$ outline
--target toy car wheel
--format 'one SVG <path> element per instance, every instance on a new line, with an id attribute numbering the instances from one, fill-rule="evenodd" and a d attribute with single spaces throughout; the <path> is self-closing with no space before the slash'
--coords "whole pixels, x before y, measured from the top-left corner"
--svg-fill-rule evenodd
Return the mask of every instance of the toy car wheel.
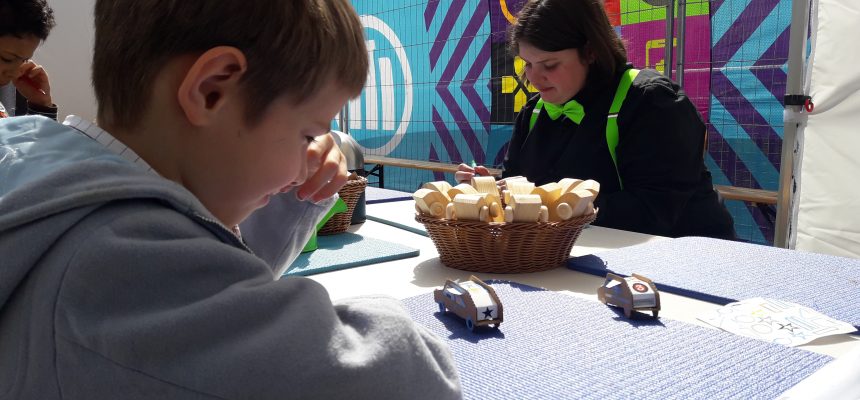
<path id="1" fill-rule="evenodd" d="M 439 312 L 441 313 L 445 313 L 446 312 L 446 308 L 444 304 L 445 303 L 440 302 L 438 303 L 437 303 L 439 308 Z"/>
<path id="2" fill-rule="evenodd" d="M 474 331 L 475 326 L 471 318 L 467 318 L 465 322 L 466 322 L 466 326 L 470 331 Z"/>

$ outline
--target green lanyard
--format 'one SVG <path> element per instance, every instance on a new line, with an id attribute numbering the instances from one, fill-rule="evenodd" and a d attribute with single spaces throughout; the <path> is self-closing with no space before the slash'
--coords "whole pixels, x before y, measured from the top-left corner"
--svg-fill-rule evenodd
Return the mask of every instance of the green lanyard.
<path id="1" fill-rule="evenodd" d="M 607 116 L 606 135 L 606 140 L 609 151 L 615 167 L 621 189 L 623 189 L 623 185 L 618 168 L 616 150 L 619 140 L 619 132 L 617 122 L 618 114 L 628 93 L 633 81 L 640 71 L 636 69 L 629 69 L 624 72 L 621 78 Z M 531 116 L 529 130 L 532 130 L 537 120 L 538 116 L 544 108 L 544 103 L 541 98 L 537 103 Z"/>

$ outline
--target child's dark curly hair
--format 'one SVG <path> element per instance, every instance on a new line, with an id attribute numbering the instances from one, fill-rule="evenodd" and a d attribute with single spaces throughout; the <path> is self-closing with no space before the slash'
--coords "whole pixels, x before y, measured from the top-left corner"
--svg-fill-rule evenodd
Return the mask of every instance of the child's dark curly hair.
<path id="1" fill-rule="evenodd" d="M 19 37 L 19 38 L 30 35 L 37 37 L 41 40 L 45 40 L 48 36 L 51 30 L 55 25 L 53 11 L 48 5 L 46 0 L 0 0 L 0 36 L 5 36 L 9 35 Z"/>

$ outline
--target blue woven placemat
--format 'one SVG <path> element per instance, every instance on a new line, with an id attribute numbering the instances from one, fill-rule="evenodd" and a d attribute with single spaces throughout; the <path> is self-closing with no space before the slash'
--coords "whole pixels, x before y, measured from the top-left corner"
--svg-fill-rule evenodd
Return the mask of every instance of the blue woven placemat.
<path id="1" fill-rule="evenodd" d="M 366 200 L 367 204 L 383 203 L 388 202 L 409 200 L 413 200 L 412 193 L 405 192 L 382 188 L 368 186 L 365 190 Z"/>
<path id="2" fill-rule="evenodd" d="M 860 328 L 860 308 L 857 303 L 860 298 L 860 260 L 789 250 L 737 242 L 697 237 L 690 237 L 655 242 L 569 259 L 568 268 L 604 277 L 607 272 L 628 276 L 634 273 L 646 276 L 655 282 L 659 290 L 720 304 L 756 297 L 770 297 L 801 304 Z"/>
<path id="3" fill-rule="evenodd" d="M 318 249 L 312 252 L 301 254 L 284 274 L 284 276 L 297 275 L 305 276 L 320 273 L 418 256 L 420 250 L 399 244 L 367 237 L 352 233 L 342 233 L 336 235 L 318 236 Z"/>
<path id="4" fill-rule="evenodd" d="M 665 319 L 625 319 L 612 309 L 600 303 L 513 283 L 492 282 L 504 306 L 505 318 L 498 331 L 487 329 L 473 333 L 467 330 L 463 321 L 450 313 L 441 314 L 430 293 L 402 301 L 414 320 L 445 339 L 451 347 L 467 399 L 745 399 L 773 399 L 830 361 L 830 357 L 797 349 L 754 340 L 717 330 Z"/>

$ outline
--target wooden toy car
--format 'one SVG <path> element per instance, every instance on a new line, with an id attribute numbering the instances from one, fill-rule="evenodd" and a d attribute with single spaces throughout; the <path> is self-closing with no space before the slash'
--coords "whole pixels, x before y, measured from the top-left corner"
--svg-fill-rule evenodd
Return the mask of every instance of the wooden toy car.
<path id="1" fill-rule="evenodd" d="M 546 206 L 542 205 L 540 196 L 534 195 L 512 194 L 505 210 L 505 216 L 504 221 L 509 223 L 516 222 L 547 222 L 549 214 Z"/>
<path id="2" fill-rule="evenodd" d="M 503 320 L 503 306 L 494 289 L 475 276 L 470 276 L 469 280 L 462 282 L 447 280 L 442 288 L 434 290 L 434 300 L 438 304 L 440 313 L 444 313 L 449 310 L 464 320 L 468 329 L 474 331 L 476 326 L 491 326 L 497 329 Z"/>
<path id="3" fill-rule="evenodd" d="M 598 290 L 598 299 L 605 304 L 617 307 L 623 308 L 626 317 L 630 318 L 633 311 L 651 311 L 654 318 L 656 318 L 660 309 L 660 302 L 659 293 L 651 280 L 638 274 L 634 274 L 630 277 L 624 278 L 616 274 L 608 273 L 605 282 Z"/>
<path id="4" fill-rule="evenodd" d="M 500 205 L 494 200 L 498 199 L 488 194 L 458 194 L 447 206 L 445 215 L 447 219 L 453 220 L 491 222 L 500 215 L 504 215 Z"/>
<path id="5" fill-rule="evenodd" d="M 555 203 L 550 206 L 550 220 L 560 220 L 564 221 L 576 217 L 588 214 L 594 210 L 593 203 L 595 197 L 591 191 L 587 190 L 576 190 L 565 193 L 557 198 Z"/>
<path id="6" fill-rule="evenodd" d="M 445 217 L 447 207 L 450 202 L 446 194 L 431 189 L 421 188 L 412 195 L 415 202 L 416 211 L 423 215 L 431 216 L 435 218 L 441 218 Z"/>

